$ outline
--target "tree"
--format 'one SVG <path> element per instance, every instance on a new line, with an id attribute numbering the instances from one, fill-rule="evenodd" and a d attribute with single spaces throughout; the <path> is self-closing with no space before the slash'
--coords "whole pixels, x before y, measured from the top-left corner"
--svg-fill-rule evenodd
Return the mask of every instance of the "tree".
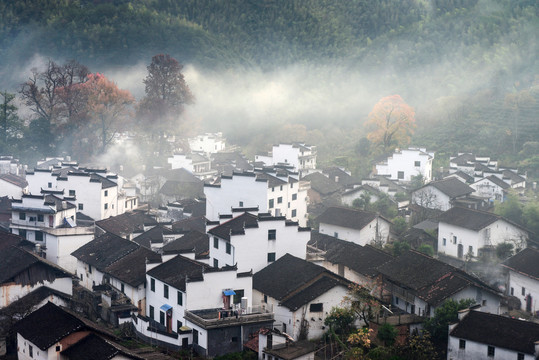
<path id="1" fill-rule="evenodd" d="M 408 223 L 405 218 L 401 216 L 398 216 L 393 219 L 393 225 L 392 227 L 394 232 L 398 235 L 402 234 L 404 232 L 408 229 Z"/>
<path id="2" fill-rule="evenodd" d="M 391 153 L 396 147 L 400 147 L 408 145 L 416 125 L 414 109 L 404 102 L 400 95 L 393 95 L 382 98 L 373 108 L 366 123 L 367 128 L 372 132 L 368 133 L 367 138 L 373 145 L 381 149 L 383 154 Z"/>
<path id="3" fill-rule="evenodd" d="M 434 250 L 432 246 L 428 244 L 421 244 L 418 249 L 418 251 L 432 257 L 434 254 Z"/>
<path id="4" fill-rule="evenodd" d="M 513 255 L 514 245 L 514 244 L 508 242 L 504 242 L 497 245 L 496 246 L 496 256 L 497 256 L 499 260 L 503 261 Z"/>
<path id="5" fill-rule="evenodd" d="M 129 114 L 129 106 L 134 103 L 134 98 L 128 90 L 119 89 L 117 85 L 101 74 L 97 73 L 88 75 L 88 81 L 84 84 L 87 100 L 87 111 L 94 129 L 97 133 L 97 137 L 100 141 L 101 153 L 105 152 L 106 147 L 120 130 L 125 129 Z"/>
<path id="6" fill-rule="evenodd" d="M 350 305 L 350 308 L 353 312 L 358 320 L 363 321 L 368 328 L 369 322 L 380 308 L 380 303 L 371 293 L 373 290 L 366 286 L 355 283 L 349 286 L 349 290 L 344 300 Z"/>
<path id="7" fill-rule="evenodd" d="M 151 64 L 147 67 L 148 75 L 144 80 L 146 96 L 140 102 L 139 114 L 144 120 L 153 122 L 151 126 L 153 133 L 161 137 L 166 130 L 172 130 L 173 122 L 183 113 L 185 105 L 194 104 L 194 97 L 187 84 L 182 73 L 183 66 L 175 59 L 166 53 L 153 56 Z"/>
<path id="8" fill-rule="evenodd" d="M 424 327 L 432 336 L 433 341 L 437 344 L 447 344 L 448 332 L 448 325 L 458 320 L 458 311 L 469 307 L 475 303 L 475 300 L 471 299 L 462 299 L 458 301 L 451 299 L 447 299 L 440 307 L 436 308 L 434 317 L 429 318 L 425 322 Z"/>
<path id="9" fill-rule="evenodd" d="M 504 202 L 498 202 L 495 204 L 494 211 L 496 214 L 519 224 L 522 224 L 522 214 L 523 212 L 521 203 L 519 201 L 518 196 L 514 192 L 510 192 Z"/>
<path id="10" fill-rule="evenodd" d="M 23 126 L 17 114 L 18 108 L 12 103 L 15 98 L 15 94 L 13 94 L 6 92 L 0 92 L 1 99 L 0 106 L 0 154 L 2 153 L 7 154 L 13 152 L 12 146 L 14 142 L 21 134 Z"/>
<path id="11" fill-rule="evenodd" d="M 360 194 L 360 197 L 353 200 L 352 205 L 354 207 L 363 210 L 368 210 L 370 206 L 371 196 L 368 192 L 364 192 Z"/>
<path id="12" fill-rule="evenodd" d="M 392 325 L 388 323 L 384 323 L 383 325 L 379 327 L 377 336 L 384 344 L 384 346 L 392 346 L 395 342 L 398 335 L 398 330 Z"/>

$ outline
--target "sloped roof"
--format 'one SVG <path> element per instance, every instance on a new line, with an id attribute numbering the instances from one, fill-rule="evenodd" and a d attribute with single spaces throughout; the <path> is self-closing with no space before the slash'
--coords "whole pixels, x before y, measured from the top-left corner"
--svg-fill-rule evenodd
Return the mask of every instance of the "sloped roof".
<path id="1" fill-rule="evenodd" d="M 180 168 L 176 169 L 170 169 L 162 171 L 162 175 L 165 179 L 183 183 L 189 183 L 202 184 L 203 182 L 197 177 L 189 171 L 184 168 Z"/>
<path id="2" fill-rule="evenodd" d="M 398 257 L 380 266 L 378 270 L 383 276 L 392 282 L 409 289 L 415 291 L 416 295 L 431 305 L 437 305 L 457 292 L 469 286 L 475 286 L 487 291 L 497 294 L 495 290 L 480 280 L 468 274 L 463 271 L 417 251 L 413 250 L 409 250 Z"/>
<path id="3" fill-rule="evenodd" d="M 324 175 L 318 172 L 316 172 L 306 176 L 301 179 L 305 181 L 310 181 L 310 186 L 312 190 L 314 190 L 322 195 L 330 195 L 340 190 L 341 186 L 334 181 L 330 179 Z"/>
<path id="4" fill-rule="evenodd" d="M 478 231 L 493 223 L 498 220 L 503 220 L 517 226 L 519 226 L 502 217 L 493 213 L 460 207 L 454 207 L 442 213 L 438 218 L 439 222 L 442 222 L 453 225 L 476 231 Z"/>
<path id="5" fill-rule="evenodd" d="M 324 293 L 335 286 L 348 286 L 349 281 L 328 271 L 324 268 L 286 253 L 285 255 L 253 275 L 253 288 L 264 294 L 274 298 L 293 311 Z"/>
<path id="6" fill-rule="evenodd" d="M 492 175 L 489 175 L 489 176 L 484 179 L 487 179 L 496 185 L 502 188 L 503 189 L 507 189 L 511 186 L 504 181 L 496 176 Z M 481 181 L 480 179 L 479 181 Z"/>
<path id="7" fill-rule="evenodd" d="M 512 185 L 526 181 L 525 180 L 525 178 L 513 171 L 509 170 L 503 170 L 502 175 L 503 173 L 503 177 L 508 179 L 512 181 L 511 182 Z"/>
<path id="8" fill-rule="evenodd" d="M 343 192 L 343 196 L 350 195 L 360 191 L 365 191 L 374 195 L 379 195 L 381 192 L 382 191 L 377 188 L 367 184 L 365 184 L 360 186 L 359 186 L 349 190 L 344 193 Z"/>
<path id="9" fill-rule="evenodd" d="M 328 175 L 329 179 L 339 184 L 346 185 L 344 186 L 349 185 L 356 184 L 361 182 L 360 180 L 353 177 L 341 168 L 337 167 L 333 166 L 335 167 L 329 167 L 324 169 L 323 172 L 324 173 Z"/>
<path id="10" fill-rule="evenodd" d="M 450 175 L 455 175 L 464 179 L 466 183 L 472 183 L 474 182 L 474 178 L 468 174 L 462 171 L 463 170 L 459 170 L 454 173 Z"/>
<path id="11" fill-rule="evenodd" d="M 130 253 L 138 249 L 140 246 L 134 242 L 125 239 L 111 233 L 105 233 L 74 251 L 71 255 L 83 262 L 104 271 L 106 268 Z"/>
<path id="12" fill-rule="evenodd" d="M 456 326 L 450 333 L 451 336 L 493 346 L 527 354 L 534 355 L 535 351 L 534 343 L 539 340 L 539 324 L 527 321 L 502 316 L 478 311 L 470 311 Z"/>
<path id="13" fill-rule="evenodd" d="M 517 272 L 528 276 L 537 280 L 539 280 L 539 250 L 532 248 L 525 248 L 523 250 L 506 260 L 502 265 L 503 266 Z"/>
<path id="14" fill-rule="evenodd" d="M 210 268 L 209 265 L 195 261 L 180 255 L 177 256 L 152 269 L 147 272 L 148 275 L 157 279 L 173 287 L 182 291 L 185 291 L 186 287 L 186 282 L 188 279 L 195 280 L 199 280 L 203 279 L 204 270 Z"/>
<path id="15" fill-rule="evenodd" d="M 117 185 L 116 183 L 112 181 L 107 178 L 102 176 L 95 173 L 91 173 L 90 176 L 90 182 L 99 182 L 102 184 L 101 188 L 104 189 L 110 188 L 112 187 L 116 187 Z"/>
<path id="16" fill-rule="evenodd" d="M 423 186 L 421 189 L 432 186 L 451 198 L 454 198 L 470 194 L 475 191 L 475 190 L 463 182 L 453 177 L 448 178 L 437 181 L 431 182 Z"/>
<path id="17" fill-rule="evenodd" d="M 451 159 L 450 160 L 451 163 L 454 163 L 458 165 L 466 165 L 470 162 L 476 161 L 475 160 L 475 155 L 474 155 L 470 153 L 462 153 L 464 154 L 459 154 L 459 155 Z"/>
<path id="18" fill-rule="evenodd" d="M 107 232 L 120 236 L 124 236 L 128 234 L 131 234 L 137 230 L 143 230 L 144 225 L 157 225 L 157 221 L 151 216 L 146 213 L 139 211 L 135 211 L 129 212 L 120 215 L 97 221 L 96 225 Z"/>
<path id="19" fill-rule="evenodd" d="M 177 221 L 171 224 L 174 231 L 188 231 L 195 230 L 201 232 L 206 232 L 206 221 L 205 217 L 201 216 L 193 216 L 188 218 Z"/>
<path id="20" fill-rule="evenodd" d="M 113 358 L 118 355 L 121 355 L 129 359 L 144 359 L 144 358 L 129 352 L 124 349 L 121 349 L 119 345 L 112 343 L 93 333 L 89 334 L 74 344 L 70 346 L 65 350 L 60 353 L 69 359 L 84 360 L 108 360 Z"/>
<path id="21" fill-rule="evenodd" d="M 324 223 L 354 229 L 360 230 L 377 218 L 379 215 L 373 212 L 343 207 L 328 207 L 317 219 L 317 223 Z"/>
<path id="22" fill-rule="evenodd" d="M 2 284 L 15 281 L 23 272 L 31 272 L 31 268 L 35 266 L 45 267 L 57 277 L 71 277 L 72 275 L 56 265 L 27 251 L 15 246 L 10 246 L 0 250 L 0 284 Z M 50 274 L 42 274 L 38 272 L 37 274 L 31 274 L 28 276 L 22 276 L 28 284 L 33 285 L 38 282 L 42 282 Z"/>
<path id="23" fill-rule="evenodd" d="M 363 246 L 347 241 L 338 239 L 329 235 L 321 234 L 316 231 L 312 231 L 310 240 L 308 245 L 313 246 L 320 250 L 325 251 L 324 257 L 326 261 L 336 264 L 341 264 L 346 266 L 357 273 L 372 277 L 378 275 L 377 267 L 393 259 L 392 255 L 368 245 Z"/>
<path id="24" fill-rule="evenodd" d="M 151 245 L 158 243 L 163 243 L 164 239 L 163 235 L 171 235 L 176 233 L 174 231 L 160 224 L 159 224 L 137 236 L 132 239 L 136 243 L 149 249 L 151 249 Z"/>
<path id="25" fill-rule="evenodd" d="M 159 193 L 167 196 L 181 198 L 193 198 L 205 195 L 204 194 L 203 187 L 203 182 L 199 180 L 199 182 L 185 182 L 174 180 L 167 180 L 163 185 L 159 191 Z"/>
<path id="26" fill-rule="evenodd" d="M 258 217 L 255 215 L 246 212 L 228 221 L 213 228 L 208 231 L 209 234 L 215 235 L 225 240 L 230 241 L 231 234 L 245 234 L 244 229 L 247 227 L 258 227 Z"/>
<path id="27" fill-rule="evenodd" d="M 139 247 L 139 248 L 131 252 L 117 261 L 106 267 L 105 272 L 118 279 L 134 287 L 136 287 L 144 283 L 146 279 L 146 264 L 148 261 L 153 262 L 158 262 L 162 259 L 160 255 L 144 247 Z"/>
<path id="28" fill-rule="evenodd" d="M 23 178 L 13 174 L 8 173 L 6 174 L 0 174 L 0 180 L 2 180 L 12 184 L 22 189 L 28 186 L 28 182 Z"/>
<path id="29" fill-rule="evenodd" d="M 181 237 L 170 242 L 163 247 L 162 250 L 164 254 L 168 254 L 190 252 L 194 252 L 197 256 L 201 256 L 209 251 L 209 239 L 207 234 L 194 230 L 187 233 Z"/>
<path id="30" fill-rule="evenodd" d="M 265 180 L 268 182 L 268 188 L 275 187 L 283 185 L 287 185 L 288 181 L 281 178 L 265 172 L 257 172 L 256 175 L 256 181 Z"/>

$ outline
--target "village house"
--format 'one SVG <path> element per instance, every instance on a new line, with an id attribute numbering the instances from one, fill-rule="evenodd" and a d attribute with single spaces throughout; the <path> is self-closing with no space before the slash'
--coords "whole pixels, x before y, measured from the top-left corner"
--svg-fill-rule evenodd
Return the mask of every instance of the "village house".
<path id="1" fill-rule="evenodd" d="M 539 354 L 539 324 L 531 322 L 470 309 L 459 311 L 457 323 L 449 325 L 447 360 L 505 359 L 528 360 L 535 360 Z"/>
<path id="2" fill-rule="evenodd" d="M 24 194 L 28 194 L 28 185 L 27 181 L 23 178 L 19 176 L 9 173 L 5 174 L 0 174 L 0 197 L 7 196 L 13 198 L 20 198 Z"/>
<path id="3" fill-rule="evenodd" d="M 19 199 L 13 199 L 11 204 L 12 214 L 10 227 L 12 233 L 17 234 L 30 241 L 43 245 L 45 244 L 44 230 L 65 227 L 76 227 L 76 207 L 72 202 L 72 198 L 58 197 L 62 194 L 52 195 L 34 195 L 28 194 Z"/>
<path id="4" fill-rule="evenodd" d="M 407 149 L 397 150 L 383 162 L 376 165 L 376 174 L 379 175 L 387 176 L 391 179 L 401 182 L 407 182 L 411 181 L 413 177 L 420 175 L 425 183 L 432 181 L 432 162 L 434 158 L 434 152 L 429 152 L 424 148 L 409 148 Z"/>
<path id="5" fill-rule="evenodd" d="M 199 198 L 204 196 L 204 182 L 192 173 L 184 168 L 180 168 L 178 169 L 168 170 L 161 173 L 163 184 L 159 190 L 159 203 L 160 205 L 182 200 Z"/>
<path id="6" fill-rule="evenodd" d="M 210 264 L 209 247 L 209 237 L 208 235 L 197 230 L 190 230 L 180 237 L 167 243 L 161 250 L 164 257 L 175 256 L 180 254 L 191 259 Z"/>
<path id="7" fill-rule="evenodd" d="M 224 151 L 226 147 L 226 141 L 221 132 L 216 133 L 208 133 L 196 136 L 188 139 L 189 146 L 191 151 L 204 153 L 207 157 L 211 154 Z"/>
<path id="8" fill-rule="evenodd" d="M 44 233 L 44 246 L 42 246 L 41 250 L 45 258 L 53 263 L 74 274 L 77 269 L 77 259 L 71 255 L 71 253 L 94 239 L 94 226 L 87 227 L 77 226 L 75 227 L 42 228 L 42 232 Z M 80 221 L 78 217 L 76 221 Z"/>
<path id="9" fill-rule="evenodd" d="M 4 156 L 0 156 L 0 174 L 12 174 L 18 176 L 24 176 L 25 166 L 21 165 L 19 161 L 19 160 L 13 157 L 14 156 L 2 155 Z"/>
<path id="10" fill-rule="evenodd" d="M 63 192 L 65 196 L 69 196 L 77 207 L 77 211 L 82 212 L 96 221 L 120 214 L 135 209 L 138 205 L 138 199 L 134 196 L 128 196 L 123 192 L 119 177 L 115 174 L 110 174 L 104 169 L 92 169 L 80 168 L 70 163 L 66 164 L 63 162 L 61 167 L 37 167 L 32 171 L 27 172 L 26 176 L 29 186 L 29 192 L 33 194 L 39 194 L 44 191 Z"/>
<path id="11" fill-rule="evenodd" d="M 211 164 L 210 158 L 207 157 L 199 153 L 192 152 L 187 154 L 181 153 L 176 153 L 171 157 L 168 158 L 167 161 L 170 165 L 172 170 L 183 168 L 190 172 L 201 180 L 210 179 L 217 175 L 217 171 L 212 169 Z"/>
<path id="12" fill-rule="evenodd" d="M 50 302 L 19 321 L 14 327 L 17 337 L 18 359 L 24 360 L 37 359 L 112 359 L 116 360 L 137 359 L 145 359 L 134 354 L 114 343 L 117 339 L 115 335 L 83 318 L 53 304 Z"/>
<path id="13" fill-rule="evenodd" d="M 376 213 L 357 209 L 342 207 L 330 207 L 321 215 L 316 220 L 319 224 L 319 232 L 328 235 L 333 236 L 339 239 L 349 241 L 361 245 L 373 244 L 382 245 L 387 243 L 390 239 L 391 221 Z"/>
<path id="14" fill-rule="evenodd" d="M 294 340 L 319 339 L 326 331 L 324 321 L 333 307 L 340 306 L 348 291 L 349 281 L 317 265 L 289 254 L 287 254 L 253 275 L 253 303 L 273 308 L 275 315 L 275 322 L 274 327 L 292 336 Z"/>
<path id="15" fill-rule="evenodd" d="M 266 328 L 262 328 L 259 332 L 252 340 L 245 344 L 245 347 L 252 350 L 258 354 L 258 360 L 263 360 L 272 357 L 275 359 L 298 360 L 315 360 L 315 354 L 318 349 L 315 343 L 307 340 L 301 341 L 294 341 L 288 334 L 283 333 L 276 329 Z"/>
<path id="16" fill-rule="evenodd" d="M 305 258 L 306 246 L 310 236 L 310 229 L 300 227 L 297 222 L 292 222 L 282 217 L 274 217 L 267 214 L 252 214 L 244 211 L 244 213 L 206 231 L 210 237 L 209 255 L 214 267 L 237 265 L 240 272 L 258 271 L 288 253 L 301 258 Z"/>
<path id="17" fill-rule="evenodd" d="M 371 287 L 373 286 L 379 273 L 378 274 L 377 268 L 387 262 L 394 258 L 388 253 L 368 245 L 362 246 L 352 242 L 338 239 L 332 236 L 327 235 L 312 231 L 310 240 L 307 249 L 307 260 L 323 267 L 330 271 L 355 283 Z"/>
<path id="18" fill-rule="evenodd" d="M 369 203 L 373 203 L 379 200 L 382 196 L 382 191 L 375 187 L 365 184 L 366 185 L 361 185 L 351 189 L 345 192 L 341 195 L 342 203 L 344 205 L 351 207 L 353 206 L 355 200 L 358 199 L 369 200 Z"/>
<path id="19" fill-rule="evenodd" d="M 131 240 L 144 247 L 153 251 L 157 253 L 161 253 L 163 248 L 166 244 L 183 236 L 183 231 L 178 231 L 172 230 L 168 224 L 168 227 L 163 224 L 159 224 L 145 231 L 140 230 L 133 233 Z"/>
<path id="20" fill-rule="evenodd" d="M 438 252 L 447 255 L 460 259 L 469 258 L 477 258 L 493 252 L 496 246 L 502 243 L 512 243 L 517 250 L 526 248 L 529 235 L 527 230 L 516 224 L 500 216 L 493 213 L 458 207 L 455 207 L 441 214 L 438 218 L 438 244 L 437 248 Z"/>
<path id="21" fill-rule="evenodd" d="M 454 202 L 459 199 L 465 198 L 474 192 L 473 188 L 454 177 L 453 177 L 431 182 L 412 192 L 412 202 L 422 207 L 444 211 L 448 210 L 454 206 Z"/>
<path id="22" fill-rule="evenodd" d="M 234 172 L 238 172 L 253 171 L 254 167 L 244 155 L 240 151 L 236 150 L 237 151 L 228 151 L 211 154 L 212 168 L 222 175 L 231 176 Z"/>
<path id="23" fill-rule="evenodd" d="M 291 144 L 283 144 L 273 145 L 272 151 L 267 154 L 263 154 L 255 155 L 255 162 L 260 162 L 267 166 L 283 165 L 287 166 L 291 166 L 292 170 L 298 172 L 303 175 L 304 173 L 316 168 L 316 164 L 317 150 L 315 146 L 307 145 L 303 143 L 293 143 Z"/>
<path id="24" fill-rule="evenodd" d="M 333 205 L 337 205 L 341 203 L 340 191 L 342 193 L 342 187 L 338 184 L 320 172 L 314 172 L 305 176 L 300 180 L 304 181 L 308 181 L 310 184 L 307 194 L 309 201 L 309 205 L 312 205 L 321 203 Z"/>
<path id="25" fill-rule="evenodd" d="M 296 221 L 302 226 L 306 226 L 307 220 L 307 194 L 308 184 L 297 179 L 297 175 L 293 176 L 286 172 L 264 171 L 235 173 L 231 176 L 221 176 L 219 184 L 204 184 L 204 191 L 206 198 L 206 217 L 211 221 L 218 221 L 220 215 L 231 214 L 233 208 L 258 208 L 259 213 L 270 213 L 275 216 L 284 216 L 288 219 Z"/>
<path id="26" fill-rule="evenodd" d="M 539 309 L 539 257 L 539 250 L 532 248 L 526 248 L 505 261 L 502 265 L 507 271 L 507 295 L 516 297 L 520 300 L 521 306 L 520 308 L 530 313 L 536 314 Z"/>
<path id="27" fill-rule="evenodd" d="M 383 290 L 379 297 L 385 302 L 408 313 L 428 317 L 434 316 L 436 309 L 449 299 L 457 300 L 466 299 L 472 299 L 482 306 L 482 311 L 498 314 L 500 310 L 500 303 L 502 294 L 476 278 L 463 271 L 415 250 L 410 250 L 380 266 L 378 270 L 382 277 L 382 286 Z"/>
<path id="28" fill-rule="evenodd" d="M 139 316 L 134 321 L 135 328 L 141 337 L 157 340 L 158 344 L 176 349 L 190 345 L 202 356 L 214 356 L 242 350 L 243 343 L 247 341 L 249 335 L 273 322 L 273 314 L 267 311 L 262 312 L 252 307 L 252 273 L 239 273 L 236 267 L 229 266 L 217 269 L 178 254 L 162 263 L 149 266 L 146 277 L 147 317 Z"/>
<path id="29" fill-rule="evenodd" d="M 494 201 L 504 202 L 508 189 L 512 187 L 504 181 L 493 175 L 487 177 L 482 179 L 475 182 L 470 185 L 475 191 L 474 193 L 479 196 L 486 198 L 489 202 L 494 203 Z"/>
<path id="30" fill-rule="evenodd" d="M 34 291 L 42 287 L 46 287 L 63 293 L 68 295 L 72 295 L 72 274 L 47 261 L 35 254 L 31 253 L 16 246 L 9 246 L 3 248 L 0 252 L 0 308 L 8 306 L 15 301 Z"/>
<path id="31" fill-rule="evenodd" d="M 387 176 L 383 176 L 375 175 L 368 179 L 364 179 L 361 181 L 361 185 L 367 185 L 372 187 L 386 194 L 391 198 L 393 198 L 398 194 L 407 194 L 407 189 L 396 181 L 391 179 Z"/>
<path id="32" fill-rule="evenodd" d="M 157 225 L 158 223 L 155 218 L 150 215 L 146 212 L 140 211 L 135 211 L 119 215 L 95 222 L 95 227 L 96 237 L 107 232 L 126 239 L 132 239 L 135 235 L 136 232 L 143 232 L 148 230 Z"/>

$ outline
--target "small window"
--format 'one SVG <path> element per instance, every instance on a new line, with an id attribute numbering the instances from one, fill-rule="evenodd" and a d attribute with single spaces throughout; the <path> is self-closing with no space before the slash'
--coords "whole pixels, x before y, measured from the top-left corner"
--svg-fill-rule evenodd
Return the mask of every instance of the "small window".
<path id="1" fill-rule="evenodd" d="M 443 238 L 443 246 L 446 246 L 446 238 Z"/>
<path id="2" fill-rule="evenodd" d="M 161 325 L 165 325 L 165 313 L 162 311 L 160 311 L 160 317 L 159 321 Z"/>
<path id="3" fill-rule="evenodd" d="M 104 209 L 107 210 L 108 208 L 108 203 L 105 203 L 104 205 Z"/>
<path id="4" fill-rule="evenodd" d="M 297 212 L 296 209 L 293 209 L 291 213 L 291 217 L 293 218 L 297 216 Z"/>
<path id="5" fill-rule="evenodd" d="M 104 192 L 104 196 L 107 197 L 108 195 L 108 190 L 105 190 Z"/>
<path id="6" fill-rule="evenodd" d="M 177 291 L 177 304 L 179 305 L 183 305 L 183 300 L 182 293 L 179 291 Z"/>
<path id="7" fill-rule="evenodd" d="M 488 346 L 487 355 L 490 357 L 494 357 L 495 355 L 495 347 L 491 346 Z"/>
<path id="8" fill-rule="evenodd" d="M 293 194 L 292 195 L 292 200 L 294 200 L 292 201 L 297 200 L 297 194 L 295 193 Z"/>
<path id="9" fill-rule="evenodd" d="M 268 240 L 275 240 L 276 238 L 276 229 L 269 229 L 268 232 Z"/>
<path id="10" fill-rule="evenodd" d="M 42 242 L 43 240 L 43 232 L 39 231 L 36 231 L 35 234 L 35 241 L 39 241 Z"/>
<path id="11" fill-rule="evenodd" d="M 177 331 L 179 334 L 180 330 L 180 329 L 183 325 L 181 321 L 177 320 Z"/>
<path id="12" fill-rule="evenodd" d="M 83 275 L 81 272 L 80 277 L 81 281 L 83 281 Z"/>
<path id="13" fill-rule="evenodd" d="M 37 217 L 37 221 L 40 222 L 44 222 L 44 215 L 40 214 L 38 214 Z"/>
<path id="14" fill-rule="evenodd" d="M 128 206 L 128 201 L 125 201 L 124 207 L 127 208 Z"/>
<path id="15" fill-rule="evenodd" d="M 61 346 L 57 345 L 55 349 L 56 352 L 60 352 L 61 350 Z"/>
<path id="16" fill-rule="evenodd" d="M 122 282 L 121 284 L 121 292 L 124 293 L 125 293 L 125 286 Z"/>
<path id="17" fill-rule="evenodd" d="M 241 298 L 244 297 L 244 290 L 242 289 L 240 290 L 234 290 L 235 294 L 233 297 L 233 303 L 236 304 L 240 304 L 241 302 Z"/>
<path id="18" fill-rule="evenodd" d="M 413 314 L 415 314 L 415 305 L 412 304 L 411 307 L 410 313 Z"/>
<path id="19" fill-rule="evenodd" d="M 312 303 L 311 305 L 310 303 L 309 311 L 312 312 L 323 312 L 323 303 Z"/>
<path id="20" fill-rule="evenodd" d="M 295 184 L 291 183 L 290 186 L 290 188 L 293 188 L 293 185 Z"/>
<path id="21" fill-rule="evenodd" d="M 274 262 L 276 258 L 276 254 L 273 252 L 274 253 L 269 253 L 267 254 L 267 258 L 268 262 Z"/>
<path id="22" fill-rule="evenodd" d="M 28 348 L 29 354 L 30 355 L 28 356 L 33 357 L 33 348 L 30 344 Z"/>
<path id="23" fill-rule="evenodd" d="M 453 236 L 453 243 L 456 244 L 457 244 L 457 236 Z"/>
<path id="24" fill-rule="evenodd" d="M 510 291 L 511 296 L 514 296 L 514 288 L 512 287 L 511 286 Z"/>
<path id="25" fill-rule="evenodd" d="M 219 265 L 218 259 L 214 259 L 213 261 L 213 265 L 216 269 L 217 267 L 218 269 Z"/>
<path id="26" fill-rule="evenodd" d="M 521 294 L 523 296 L 525 296 L 526 291 L 525 287 L 522 287 Z"/>
<path id="27" fill-rule="evenodd" d="M 334 232 L 334 235 L 332 235 L 336 238 L 338 238 L 339 235 L 338 232 Z"/>
<path id="28" fill-rule="evenodd" d="M 459 348 L 461 349 L 465 349 L 466 347 L 466 341 L 462 339 L 460 339 L 459 342 Z"/>
<path id="29" fill-rule="evenodd" d="M 264 295 L 264 299 L 263 302 L 266 303 L 268 302 L 268 298 L 267 295 Z"/>
<path id="30" fill-rule="evenodd" d="M 21 220 L 25 220 L 26 218 L 26 214 L 24 212 L 20 212 L 19 215 L 19 219 Z"/>
<path id="31" fill-rule="evenodd" d="M 244 205 L 243 201 L 239 201 L 239 207 L 243 207 Z"/>
<path id="32" fill-rule="evenodd" d="M 168 285 L 165 284 L 164 287 L 164 297 L 168 299 L 169 295 L 169 289 Z"/>
<path id="33" fill-rule="evenodd" d="M 88 272 L 91 273 L 92 273 L 92 267 L 90 264 L 88 267 Z"/>
<path id="34" fill-rule="evenodd" d="M 272 186 L 272 192 L 276 191 L 275 190 L 274 186 L 273 188 Z"/>
<path id="35" fill-rule="evenodd" d="M 153 321 L 154 319 L 154 308 L 151 304 L 149 307 L 149 316 Z"/>
<path id="36" fill-rule="evenodd" d="M 472 255 L 473 255 L 473 246 L 469 246 L 468 253 Z"/>
<path id="37" fill-rule="evenodd" d="M 280 188 L 281 192 L 283 190 L 283 186 L 281 184 Z"/>
<path id="38" fill-rule="evenodd" d="M 52 188 L 52 183 L 50 182 L 48 182 L 48 188 Z"/>
<path id="39" fill-rule="evenodd" d="M 238 337 L 233 336 L 232 338 L 231 336 L 231 342 L 238 342 Z"/>
<path id="40" fill-rule="evenodd" d="M 482 301 L 482 306 L 486 306 L 487 304 L 487 300 L 485 299 L 483 300 Z"/>
<path id="41" fill-rule="evenodd" d="M 269 208 L 274 208 L 274 199 L 270 199 L 269 202 Z"/>
<path id="42" fill-rule="evenodd" d="M 76 193 L 75 190 L 69 190 L 69 196 L 74 197 Z"/>
<path id="43" fill-rule="evenodd" d="M 151 278 L 150 281 L 150 290 L 153 292 L 155 292 L 155 279 Z"/>
<path id="44" fill-rule="evenodd" d="M 78 210 L 84 210 L 84 206 L 83 203 L 79 203 L 78 206 Z"/>
<path id="45" fill-rule="evenodd" d="M 404 172 L 402 171 L 398 171 L 397 178 L 400 179 L 404 179 Z"/>
<path id="46" fill-rule="evenodd" d="M 219 239 L 216 237 L 214 237 L 213 242 L 213 247 L 217 249 L 219 248 Z"/>
<path id="47" fill-rule="evenodd" d="M 231 254 L 231 245 L 228 241 L 226 244 L 226 252 L 227 254 Z"/>
<path id="48" fill-rule="evenodd" d="M 416 167 L 420 167 L 421 166 L 421 162 L 419 161 L 414 161 L 414 166 Z"/>
<path id="49" fill-rule="evenodd" d="M 523 360 L 525 359 L 525 355 L 522 353 L 518 353 L 517 356 L 517 360 Z"/>

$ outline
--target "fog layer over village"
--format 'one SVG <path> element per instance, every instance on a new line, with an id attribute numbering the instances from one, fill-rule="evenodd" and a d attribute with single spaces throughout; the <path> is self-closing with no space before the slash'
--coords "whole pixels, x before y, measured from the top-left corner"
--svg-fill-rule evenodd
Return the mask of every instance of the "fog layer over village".
<path id="1" fill-rule="evenodd" d="M 62 1 L 0 2 L 0 240 L 0 357 L 8 359 L 386 359 L 539 359 L 539 72 L 538 60 L 539 5 L 532 1 L 484 0 L 244 1 Z"/>

